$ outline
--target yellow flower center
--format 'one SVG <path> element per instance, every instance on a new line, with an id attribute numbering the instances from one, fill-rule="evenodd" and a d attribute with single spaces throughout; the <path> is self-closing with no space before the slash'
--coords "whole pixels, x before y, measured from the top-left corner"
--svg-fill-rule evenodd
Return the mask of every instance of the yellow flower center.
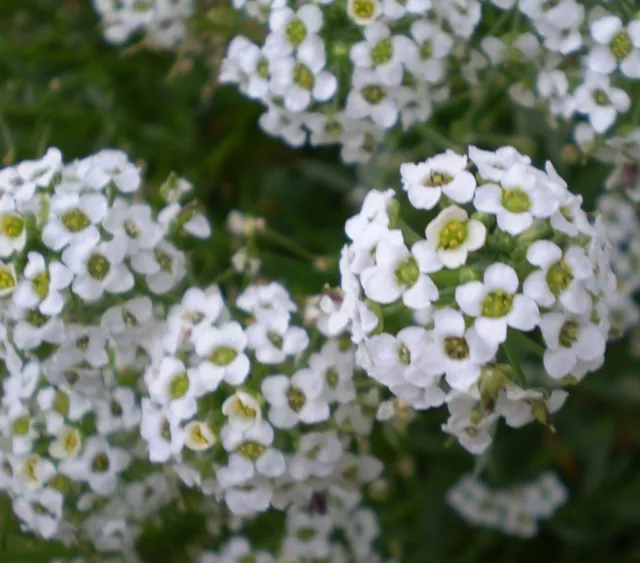
<path id="1" fill-rule="evenodd" d="M 85 229 L 90 225 L 90 221 L 87 215 L 79 209 L 73 209 L 64 213 L 61 217 L 61 221 L 70 232 L 75 233 L 79 232 Z"/>
<path id="2" fill-rule="evenodd" d="M 502 194 L 502 206 L 507 210 L 513 213 L 522 213 L 528 211 L 531 206 L 531 199 L 527 192 L 519 188 L 505 189 Z"/>
<path id="3" fill-rule="evenodd" d="M 505 316 L 512 310 L 513 300 L 514 296 L 499 289 L 498 291 L 490 292 L 484 299 L 482 303 L 482 315 L 489 318 L 500 318 Z"/>
<path id="4" fill-rule="evenodd" d="M 446 224 L 439 234 L 439 248 L 445 250 L 454 250 L 460 247 L 464 243 L 468 236 L 468 221 L 464 220 L 452 220 Z"/>

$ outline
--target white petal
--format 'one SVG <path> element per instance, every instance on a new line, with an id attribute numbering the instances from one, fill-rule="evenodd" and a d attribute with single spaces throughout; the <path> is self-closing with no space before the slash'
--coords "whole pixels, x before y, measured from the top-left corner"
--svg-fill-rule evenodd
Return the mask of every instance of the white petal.
<path id="1" fill-rule="evenodd" d="M 478 317 L 474 324 L 475 329 L 480 337 L 490 344 L 500 344 L 506 340 L 507 330 L 507 326 L 506 317 L 494 319 L 495 318 Z"/>
<path id="2" fill-rule="evenodd" d="M 527 332 L 532 330 L 539 324 L 540 316 L 538 307 L 532 299 L 522 294 L 517 294 L 513 300 L 513 306 L 512 310 L 507 317 L 507 323 L 512 327 Z"/>
<path id="3" fill-rule="evenodd" d="M 484 273 L 484 284 L 488 292 L 498 290 L 502 290 L 510 294 L 515 294 L 518 288 L 519 282 L 518 277 L 515 271 L 512 267 L 502 263 L 498 262 L 489 266 Z"/>
<path id="4" fill-rule="evenodd" d="M 576 363 L 576 356 L 570 349 L 562 348 L 555 350 L 546 349 L 543 359 L 544 366 L 548 374 L 552 377 L 557 379 L 565 376 L 572 370 Z"/>
<path id="5" fill-rule="evenodd" d="M 472 316 L 479 316 L 481 313 L 481 309 L 482 301 L 486 295 L 486 291 L 484 285 L 478 281 L 472 281 L 457 287 L 455 293 L 455 298 L 461 310 L 466 314 Z"/>

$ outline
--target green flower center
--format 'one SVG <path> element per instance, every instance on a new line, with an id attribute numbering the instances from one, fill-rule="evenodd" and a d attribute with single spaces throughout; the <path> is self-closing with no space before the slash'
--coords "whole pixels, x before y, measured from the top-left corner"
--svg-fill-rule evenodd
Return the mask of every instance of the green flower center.
<path id="1" fill-rule="evenodd" d="M 313 539 L 317 534 L 315 529 L 311 528 L 299 528 L 296 533 L 297 538 L 303 541 L 309 541 Z"/>
<path id="2" fill-rule="evenodd" d="M 380 86 L 376 85 L 369 85 L 362 88 L 361 91 L 363 97 L 369 104 L 376 105 L 382 102 L 386 97 L 386 92 L 384 88 Z"/>
<path id="3" fill-rule="evenodd" d="M 191 429 L 191 438 L 197 445 L 201 446 L 208 445 L 209 441 L 203 432 L 201 424 L 194 424 Z"/>
<path id="4" fill-rule="evenodd" d="M 40 328 L 46 324 L 49 321 L 50 317 L 42 314 L 38 309 L 34 309 L 27 312 L 25 316 L 25 320 L 31 325 L 36 328 Z"/>
<path id="5" fill-rule="evenodd" d="M 396 280 L 399 285 L 405 285 L 411 287 L 418 281 L 420 273 L 417 261 L 414 256 L 409 256 L 405 261 L 401 262 L 396 266 L 395 273 Z"/>
<path id="6" fill-rule="evenodd" d="M 168 390 L 169 396 L 172 400 L 176 400 L 184 397 L 187 393 L 190 387 L 190 381 L 187 373 L 182 373 L 177 375 L 171 379 Z"/>
<path id="7" fill-rule="evenodd" d="M 113 400 L 110 403 L 110 411 L 113 416 L 120 416 L 123 414 L 123 410 L 121 406 L 117 401 Z"/>
<path id="8" fill-rule="evenodd" d="M 547 271 L 546 280 L 549 288 L 553 295 L 557 297 L 567 289 L 573 278 L 571 267 L 563 260 L 561 260 L 552 265 Z"/>
<path id="9" fill-rule="evenodd" d="M 239 563 L 256 563 L 256 556 L 252 555 L 245 555 L 247 556 L 243 556 L 239 561 Z"/>
<path id="10" fill-rule="evenodd" d="M 484 299 L 482 303 L 482 315 L 489 318 L 500 318 L 506 316 L 512 309 L 514 296 L 499 289 L 498 291 L 490 292 Z"/>
<path id="11" fill-rule="evenodd" d="M 127 311 L 128 310 L 123 309 L 122 312 L 122 318 L 124 323 L 127 328 L 132 329 L 138 326 L 139 324 L 137 320 L 134 315 Z"/>
<path id="12" fill-rule="evenodd" d="M 610 43 L 610 48 L 613 53 L 618 60 L 624 59 L 632 52 L 633 46 L 630 35 L 626 31 L 622 31 L 614 36 Z"/>
<path id="13" fill-rule="evenodd" d="M 390 38 L 385 38 L 377 43 L 371 50 L 371 58 L 375 66 L 380 65 L 387 63 L 392 59 L 393 55 L 393 46 L 392 42 Z"/>
<path id="14" fill-rule="evenodd" d="M 254 418 L 257 414 L 256 410 L 242 402 L 240 399 L 236 399 L 234 406 L 236 411 L 241 415 L 246 418 Z"/>
<path id="15" fill-rule="evenodd" d="M 306 397 L 304 393 L 298 388 L 292 385 L 287 392 L 287 400 L 290 407 L 294 412 L 299 413 L 302 409 L 306 403 Z"/>
<path id="16" fill-rule="evenodd" d="M 69 429 L 65 434 L 63 438 L 62 443 L 63 447 L 68 454 L 72 454 L 78 448 L 79 444 L 79 435 L 78 431 L 74 429 Z"/>
<path id="17" fill-rule="evenodd" d="M 87 270 L 91 277 L 100 281 L 104 280 L 110 271 L 111 265 L 109 261 L 106 257 L 101 254 L 97 253 L 93 253 L 89 259 L 87 263 Z"/>
<path id="18" fill-rule="evenodd" d="M 401 343 L 397 350 L 397 354 L 400 362 L 405 365 L 409 365 L 411 361 L 411 353 L 409 349 L 405 344 Z"/>
<path id="19" fill-rule="evenodd" d="M 26 417 L 21 417 L 13 421 L 11 428 L 12 435 L 21 436 L 28 434 L 30 427 L 30 418 Z"/>
<path id="20" fill-rule="evenodd" d="M 276 348 L 278 349 L 282 349 L 283 343 L 283 338 L 279 335 L 276 333 L 272 331 L 268 331 L 267 334 L 267 338 L 270 343 Z"/>
<path id="21" fill-rule="evenodd" d="M 286 31 L 286 35 L 287 39 L 292 46 L 296 48 L 304 41 L 307 36 L 307 31 L 306 27 L 303 22 L 299 18 L 295 17 L 287 24 Z"/>
<path id="22" fill-rule="evenodd" d="M 468 236 L 468 221 L 464 220 L 453 220 L 446 224 L 439 234 L 439 248 L 445 250 L 454 250 L 460 247 L 461 244 L 465 242 Z"/>
<path id="23" fill-rule="evenodd" d="M 40 461 L 40 456 L 36 455 L 32 455 L 27 458 L 24 464 L 23 474 L 30 480 L 34 482 L 39 482 L 36 472 L 36 468 Z"/>
<path id="24" fill-rule="evenodd" d="M 420 45 L 420 58 L 423 60 L 427 60 L 431 58 L 433 53 L 433 48 L 431 42 L 427 41 L 426 41 Z"/>
<path id="25" fill-rule="evenodd" d="M 325 378 L 327 384 L 331 389 L 335 389 L 337 386 L 339 381 L 339 377 L 335 369 L 333 367 L 326 371 Z"/>
<path id="26" fill-rule="evenodd" d="M 258 61 L 256 69 L 260 77 L 261 77 L 265 79 L 269 77 L 269 68 L 268 61 L 266 58 L 262 58 Z"/>
<path id="27" fill-rule="evenodd" d="M 168 419 L 164 418 L 162 422 L 160 433 L 162 437 L 165 441 L 170 442 L 172 437 L 171 432 L 170 423 Z"/>
<path id="28" fill-rule="evenodd" d="M 78 209 L 73 209 L 66 212 L 61 216 L 61 220 L 67 230 L 73 233 L 79 232 L 87 228 L 90 224 L 89 217 L 82 211 Z"/>
<path id="29" fill-rule="evenodd" d="M 155 257 L 160 266 L 161 270 L 170 274 L 172 270 L 171 265 L 171 259 L 169 255 L 161 250 L 157 249 L 154 252 Z"/>
<path id="30" fill-rule="evenodd" d="M 299 62 L 295 64 L 293 76 L 295 84 L 296 84 L 301 88 L 309 91 L 313 89 L 315 81 L 315 78 L 313 72 L 307 66 Z"/>
<path id="31" fill-rule="evenodd" d="M 353 11 L 355 15 L 362 19 L 368 19 L 372 18 L 376 11 L 377 4 L 377 0 L 355 0 L 353 3 Z"/>
<path id="32" fill-rule="evenodd" d="M 0 268 L 0 289 L 4 290 L 5 289 L 9 289 L 15 287 L 16 281 L 14 276 L 11 271 L 5 268 Z"/>
<path id="33" fill-rule="evenodd" d="M 607 94 L 604 90 L 600 89 L 593 90 L 593 97 L 596 104 L 600 106 L 606 106 L 610 105 L 610 100 Z"/>
<path id="34" fill-rule="evenodd" d="M 70 401 L 69 396 L 65 393 L 58 391 L 55 396 L 53 403 L 53 410 L 58 413 L 64 416 L 68 416 L 70 405 Z"/>
<path id="35" fill-rule="evenodd" d="M 108 471 L 110 467 L 110 462 L 108 456 L 104 453 L 100 453 L 94 457 L 91 467 L 93 472 L 100 473 L 104 473 Z"/>
<path id="36" fill-rule="evenodd" d="M 47 271 L 44 271 L 32 279 L 32 289 L 40 299 L 44 299 L 49 293 L 49 287 L 50 281 L 49 276 Z"/>
<path id="37" fill-rule="evenodd" d="M 468 344 L 466 339 L 457 337 L 448 337 L 444 339 L 445 351 L 448 357 L 452 359 L 459 360 L 465 359 L 469 357 L 470 352 Z"/>
<path id="38" fill-rule="evenodd" d="M 436 187 L 440 187 L 448 184 L 452 182 L 453 178 L 449 173 L 432 170 L 427 178 L 423 182 L 423 186 L 429 188 Z"/>
<path id="39" fill-rule="evenodd" d="M 264 445 L 254 441 L 247 441 L 240 445 L 236 450 L 239 455 L 248 460 L 254 462 L 264 453 L 266 449 Z"/>
<path id="40" fill-rule="evenodd" d="M 566 348 L 570 348 L 578 339 L 578 324 L 574 321 L 566 321 L 563 325 L 560 331 L 559 336 L 559 341 L 560 345 Z"/>
<path id="41" fill-rule="evenodd" d="M 80 378 L 79 374 L 76 371 L 70 370 L 64 372 L 63 376 L 69 385 L 73 386 Z"/>
<path id="42" fill-rule="evenodd" d="M 90 341 L 88 336 L 84 335 L 84 336 L 80 337 L 76 340 L 76 344 L 77 348 L 85 352 L 88 348 Z"/>
<path id="43" fill-rule="evenodd" d="M 21 216 L 16 214 L 4 214 L 0 220 L 0 229 L 5 237 L 12 239 L 18 238 L 23 232 L 25 227 L 25 223 Z"/>
<path id="44" fill-rule="evenodd" d="M 343 131 L 342 127 L 338 121 L 330 121 L 326 123 L 324 130 L 327 134 L 334 136 L 339 136 Z"/>
<path id="45" fill-rule="evenodd" d="M 528 211 L 531 206 L 531 201 L 528 193 L 520 188 L 505 189 L 502 194 L 502 206 L 507 210 L 513 213 L 522 213 Z"/>
<path id="46" fill-rule="evenodd" d="M 214 349 L 209 358 L 212 363 L 219 366 L 226 366 L 233 362 L 238 355 L 236 350 L 230 347 L 221 346 Z"/>
<path id="47" fill-rule="evenodd" d="M 137 239 L 140 233 L 140 230 L 135 222 L 130 219 L 124 221 L 123 225 L 125 233 L 132 239 Z"/>

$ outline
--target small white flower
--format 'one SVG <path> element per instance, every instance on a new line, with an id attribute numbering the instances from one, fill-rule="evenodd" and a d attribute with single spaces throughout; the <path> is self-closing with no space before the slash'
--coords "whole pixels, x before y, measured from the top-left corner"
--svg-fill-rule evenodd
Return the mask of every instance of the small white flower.
<path id="1" fill-rule="evenodd" d="M 336 431 L 312 432 L 302 435 L 297 453 L 289 460 L 289 472 L 293 478 L 299 481 L 304 481 L 312 477 L 323 479 L 332 475 L 336 468 L 337 463 L 343 452 L 343 448 Z"/>
<path id="2" fill-rule="evenodd" d="M 261 422 L 262 418 L 261 407 L 259 402 L 254 397 L 247 393 L 239 390 L 227 398 L 222 405 L 221 411 L 228 419 L 228 425 L 241 431 L 246 430 L 252 426 Z"/>
<path id="3" fill-rule="evenodd" d="M 276 8 L 271 13 L 269 19 L 270 32 L 265 41 L 265 48 L 270 55 L 284 56 L 301 49 L 318 49 L 318 44 L 324 49 L 323 41 L 316 35 L 323 26 L 323 16 L 322 11 L 316 4 L 307 4 L 302 6 L 296 11 L 286 6 Z"/>
<path id="4" fill-rule="evenodd" d="M 436 156 L 418 164 L 406 163 L 401 165 L 400 170 L 404 189 L 407 193 L 410 202 L 417 209 L 431 209 L 435 207 L 443 194 L 455 202 L 463 204 L 472 201 L 476 185 L 476 181 L 473 175 L 467 169 L 467 157 L 459 155 L 450 150 L 445 153 Z"/>
<path id="5" fill-rule="evenodd" d="M 269 376 L 263 380 L 261 387 L 263 395 L 269 404 L 269 420 L 275 427 L 286 429 L 293 428 L 301 422 L 305 424 L 314 424 L 328 419 L 330 414 L 329 406 L 323 396 L 324 381 L 312 369 L 300 369 L 290 378 L 283 375 Z"/>
<path id="6" fill-rule="evenodd" d="M 619 17 L 612 15 L 606 14 L 593 21 L 590 26 L 591 35 L 596 43 L 592 48 L 588 57 L 588 65 L 591 70 L 605 74 L 612 74 L 618 66 L 626 77 L 634 79 L 640 78 L 640 20 L 634 20 L 625 27 Z"/>
<path id="7" fill-rule="evenodd" d="M 48 187 L 56 173 L 60 170 L 62 163 L 62 153 L 56 148 L 49 148 L 44 156 L 38 160 L 25 160 L 14 166 L 4 168 L 0 170 L 0 192 L 9 192 L 17 202 L 27 202 L 31 200 L 36 192 L 37 188 L 44 188 Z"/>
<path id="8" fill-rule="evenodd" d="M 631 100 L 628 94 L 622 89 L 613 87 L 609 76 L 591 72 L 586 75 L 583 83 L 578 86 L 574 94 L 574 102 L 576 111 L 587 116 L 591 125 L 596 132 L 600 134 L 604 133 L 613 125 L 616 120 L 618 113 L 626 113 L 631 105 Z"/>
<path id="9" fill-rule="evenodd" d="M 63 521 L 63 510 L 64 498 L 63 494 L 52 488 L 47 488 L 40 491 L 35 492 L 25 496 L 21 496 L 13 500 L 12 506 L 16 516 L 20 519 L 21 523 L 47 540 L 54 538 L 60 528 Z"/>
<path id="10" fill-rule="evenodd" d="M 244 382 L 249 373 L 250 367 L 250 362 L 244 351 L 247 345 L 247 336 L 238 322 L 230 322 L 216 328 L 212 327 L 207 327 L 198 332 L 195 341 L 195 350 L 197 355 L 206 360 L 201 363 L 198 369 L 202 387 L 207 391 L 214 391 L 218 386 L 220 381 L 224 380 L 231 385 L 237 386 Z"/>
<path id="11" fill-rule="evenodd" d="M 180 420 L 169 412 L 165 412 L 155 405 L 148 398 L 142 398 L 142 416 L 140 429 L 140 433 L 143 439 L 148 443 L 149 449 L 149 458 L 151 462 L 158 463 L 164 463 L 172 457 L 178 455 L 181 451 L 185 441 L 185 431 L 180 426 Z"/>
<path id="12" fill-rule="evenodd" d="M 31 251 L 27 256 L 28 260 L 23 272 L 23 278 L 18 285 L 13 295 L 13 301 L 17 306 L 27 309 L 37 308 L 44 315 L 52 316 L 57 315 L 61 312 L 64 306 L 64 299 L 61 292 L 70 285 L 74 274 L 60 262 L 51 262 L 48 266 L 41 254 Z"/>
<path id="13" fill-rule="evenodd" d="M 288 319 L 281 316 L 262 319 L 248 327 L 246 332 L 248 347 L 254 351 L 259 362 L 270 365 L 282 364 L 288 356 L 294 356 L 304 351 L 310 342 L 306 331 L 302 328 L 288 325 Z"/>
<path id="14" fill-rule="evenodd" d="M 351 89 L 348 95 L 345 108 L 345 115 L 354 119 L 363 119 L 369 116 L 378 127 L 387 130 L 394 126 L 398 118 L 399 109 L 397 104 L 388 88 L 384 85 L 375 71 L 360 68 L 356 68 L 352 74 Z"/>
<path id="15" fill-rule="evenodd" d="M 13 293 L 17 285 L 17 276 L 15 267 L 12 261 L 7 264 L 1 261 L 0 262 L 0 297 L 5 297 Z"/>
<path id="16" fill-rule="evenodd" d="M 249 481 L 257 474 L 272 478 L 279 477 L 285 473 L 286 465 L 283 454 L 271 446 L 274 439 L 274 430 L 265 420 L 245 430 L 241 430 L 227 426 L 222 427 L 221 438 L 224 449 L 229 453 L 228 465 L 218 470 L 217 475 L 220 486 L 224 489 L 240 485 Z"/>
<path id="17" fill-rule="evenodd" d="M 83 245 L 79 244 L 69 246 L 62 252 L 62 260 L 75 275 L 71 288 L 78 295 L 86 302 L 92 303 L 102 298 L 105 292 L 115 294 L 125 293 L 134 287 L 134 278 L 127 266 L 123 263 L 127 248 L 125 239 L 117 237 L 109 241 L 105 241 L 94 244 Z"/>
<path id="18" fill-rule="evenodd" d="M 497 414 L 484 414 L 476 410 L 479 400 L 479 394 L 475 395 L 458 391 L 452 391 L 447 398 L 447 403 L 450 413 L 450 417 L 442 427 L 443 431 L 457 437 L 461 445 L 471 453 L 475 455 L 480 455 L 488 448 L 492 441 L 492 431 L 499 417 Z"/>
<path id="19" fill-rule="evenodd" d="M 484 184 L 477 188 L 474 199 L 474 206 L 480 211 L 496 215 L 498 227 L 512 235 L 517 235 L 525 231 L 532 225 L 535 218 L 548 218 L 558 209 L 558 203 L 546 185 L 538 183 L 536 176 L 528 165 L 519 162 L 510 167 L 500 179 L 500 184 Z"/>
<path id="20" fill-rule="evenodd" d="M 207 423 L 197 421 L 192 421 L 186 425 L 184 429 L 185 435 L 185 446 L 193 451 L 204 451 L 212 447 L 216 443 L 216 439 L 215 435 Z"/>
<path id="21" fill-rule="evenodd" d="M 526 390 L 512 384 L 508 384 L 499 394 L 495 406 L 495 412 L 506 419 L 504 420 L 510 427 L 517 428 L 523 427 L 536 419 L 535 414 L 536 410 L 544 409 L 544 415 L 547 416 L 556 412 L 562 407 L 568 396 L 566 391 L 557 389 L 547 396 L 539 390 L 530 389 Z"/>
<path id="22" fill-rule="evenodd" d="M 416 20 L 411 26 L 411 33 L 418 47 L 411 56 L 407 56 L 405 64 L 409 70 L 418 77 L 430 83 L 436 83 L 444 77 L 445 69 L 445 61 L 452 49 L 454 42 L 450 35 L 443 30 L 440 26 L 427 20 Z"/>
<path id="23" fill-rule="evenodd" d="M 141 411 L 137 404 L 137 400 L 136 395 L 132 389 L 125 387 L 117 387 L 111 391 L 111 398 L 107 400 L 95 402 L 96 420 L 96 426 L 100 434 L 104 436 L 115 433 L 133 429 L 139 426 L 141 418 Z"/>
<path id="24" fill-rule="evenodd" d="M 380 0 L 348 0 L 347 5 L 347 12 L 349 16 L 356 24 L 365 26 L 375 21 L 379 16 L 381 12 L 381 7 Z"/>
<path id="25" fill-rule="evenodd" d="M 145 381 L 152 397 L 161 405 L 166 407 L 176 417 L 181 420 L 188 419 L 196 413 L 197 408 L 196 399 L 201 393 L 200 383 L 197 371 L 193 368 L 187 369 L 181 361 L 171 356 L 165 356 L 159 366 L 151 366 L 145 373 Z"/>
<path id="26" fill-rule="evenodd" d="M 570 317 L 560 312 L 551 312 L 541 316 L 540 327 L 547 349 L 544 354 L 543 360 L 545 368 L 551 377 L 558 379 L 567 375 L 581 362 L 589 363 L 599 361 L 604 358 L 606 343 L 606 337 L 599 328 L 587 318 L 581 317 Z"/>
<path id="27" fill-rule="evenodd" d="M 123 199 L 116 199 L 111 206 L 107 215 L 103 222 L 104 229 L 114 237 L 123 237 L 126 241 L 126 256 L 133 256 L 142 250 L 151 251 L 162 237 L 162 228 L 153 220 L 153 211 L 149 205 L 142 203 L 131 204 Z"/>
<path id="28" fill-rule="evenodd" d="M 399 20 L 409 14 L 421 15 L 426 13 L 432 6 L 431 0 L 382 0 L 382 12 L 386 19 L 393 20 Z"/>
<path id="29" fill-rule="evenodd" d="M 27 241 L 27 230 L 25 220 L 22 214 L 16 211 L 14 199 L 4 195 L 0 200 L 0 257 L 5 258 L 23 250 Z"/>
<path id="30" fill-rule="evenodd" d="M 135 255 L 132 260 L 131 265 L 136 272 L 144 275 L 148 286 L 151 291 L 156 294 L 165 294 L 172 290 L 183 278 L 186 272 L 186 259 L 184 253 L 179 250 L 169 242 L 161 240 L 152 251 L 147 250 L 142 251 Z"/>
<path id="31" fill-rule="evenodd" d="M 42 231 L 42 240 L 45 245 L 53 250 L 58 252 L 68 245 L 73 244 L 79 244 L 86 246 L 97 244 L 100 239 L 100 235 L 97 227 L 106 216 L 108 208 L 108 201 L 103 195 L 94 193 L 84 194 L 69 192 L 58 192 L 53 195 L 50 204 L 53 215 Z"/>
<path id="32" fill-rule="evenodd" d="M 296 560 L 306 557 L 318 559 L 330 556 L 330 548 L 329 535 L 332 531 L 334 526 L 333 520 L 329 514 L 322 515 L 294 509 L 289 511 L 287 515 L 287 529 L 282 550 L 286 557 Z"/>
<path id="33" fill-rule="evenodd" d="M 436 261 L 448 268 L 458 268 L 466 263 L 469 252 L 473 252 L 483 247 L 486 239 L 486 228 L 483 223 L 475 219 L 470 219 L 466 211 L 458 206 L 449 206 L 443 210 L 427 225 L 426 232 L 427 245 L 431 255 L 435 255 Z"/>
<path id="34" fill-rule="evenodd" d="M 239 295 L 236 301 L 236 306 L 242 310 L 254 316 L 259 320 L 263 318 L 271 318 L 275 316 L 283 316 L 288 320 L 291 312 L 296 311 L 296 306 L 286 289 L 279 282 L 273 282 L 263 285 L 250 285 Z"/>
<path id="35" fill-rule="evenodd" d="M 364 292 L 368 298 L 379 303 L 386 304 L 395 302 L 401 297 L 405 305 L 412 309 L 423 309 L 438 299 L 438 290 L 434 283 L 427 274 L 441 269 L 429 249 L 426 241 L 419 241 L 412 246 L 411 251 L 403 244 L 394 244 L 382 239 L 377 245 L 375 256 L 375 265 L 365 268 L 361 275 L 361 281 Z"/>
<path id="36" fill-rule="evenodd" d="M 141 178 L 140 169 L 129 161 L 127 154 L 120 150 L 104 149 L 90 157 L 89 166 L 83 178 L 84 183 L 93 190 L 104 190 L 111 182 L 120 191 L 127 194 L 133 193 L 137 191 L 141 182 Z"/>
<path id="37" fill-rule="evenodd" d="M 102 495 L 108 495 L 114 492 L 117 487 L 118 474 L 128 467 L 131 461 L 131 456 L 125 450 L 111 446 L 103 438 L 96 436 L 91 436 L 85 442 L 81 456 L 71 459 L 67 459 L 60 463 L 59 468 L 60 472 L 72 479 L 87 483 L 95 493 Z"/>
<path id="38" fill-rule="evenodd" d="M 356 391 L 353 376 L 355 368 L 355 360 L 352 348 L 341 352 L 339 341 L 335 339 L 326 341 L 319 353 L 312 354 L 309 360 L 309 367 L 323 378 L 325 383 L 324 396 L 328 402 L 350 403 L 356 398 Z"/>
<path id="39" fill-rule="evenodd" d="M 534 300 L 538 305 L 549 308 L 553 306 L 557 299 L 568 312 L 576 314 L 585 314 L 591 310 L 592 304 L 591 296 L 585 287 L 585 282 L 594 276 L 593 266 L 583 249 L 577 246 L 571 246 L 564 252 L 556 245 L 550 241 L 542 240 L 533 243 L 527 251 L 527 259 L 531 264 L 540 268 L 528 276 L 523 285 L 523 293 Z"/>
<path id="40" fill-rule="evenodd" d="M 494 263 L 487 268 L 484 273 L 483 282 L 477 281 L 472 281 L 457 287 L 455 294 L 456 301 L 465 314 L 475 318 L 474 326 L 478 335 L 490 344 L 496 345 L 505 341 L 507 334 L 507 326 L 526 332 L 534 329 L 540 321 L 540 315 L 536 303 L 530 298 L 518 292 L 519 281 L 515 270 L 511 267 L 502 263 Z"/>
<path id="41" fill-rule="evenodd" d="M 76 457 L 82 448 L 82 436 L 79 430 L 73 427 L 65 426 L 57 433 L 56 438 L 49 446 L 49 454 L 54 458 L 60 460 Z"/>

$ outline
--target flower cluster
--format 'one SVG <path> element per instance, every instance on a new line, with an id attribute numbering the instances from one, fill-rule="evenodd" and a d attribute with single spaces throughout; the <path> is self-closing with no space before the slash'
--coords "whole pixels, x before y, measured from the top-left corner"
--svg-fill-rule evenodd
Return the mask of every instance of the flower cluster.
<path id="1" fill-rule="evenodd" d="M 508 146 L 491 153 L 471 146 L 466 156 L 447 151 L 418 164 L 404 163 L 400 169 L 404 191 L 419 220 L 421 233 L 415 232 L 404 220 L 394 191 L 371 191 L 365 198 L 360 213 L 347 221 L 345 231 L 352 242 L 343 249 L 340 262 L 341 289 L 323 300 L 330 329 L 343 330 L 346 326 L 357 346 L 358 363 L 373 378 L 418 410 L 447 405 L 451 415 L 442 430 L 457 437 L 465 448 L 477 455 L 489 446 L 496 421 L 503 417 L 508 425 L 516 428 L 535 420 L 549 425 L 550 415 L 561 407 L 568 394 L 563 390 L 534 386 L 523 372 L 517 357 L 530 351 L 538 354 L 555 387 L 574 383 L 603 364 L 610 327 L 610 302 L 616 297 L 616 279 L 609 264 L 607 242 L 581 209 L 582 197 L 573 195 L 549 162 L 544 172 L 532 166 L 530 159 Z"/>
<path id="2" fill-rule="evenodd" d="M 282 548 L 293 556 L 329 556 L 331 530 L 340 526 L 359 555 L 367 556 L 377 529 L 375 518 L 361 504 L 364 486 L 380 478 L 382 463 L 367 452 L 367 441 L 381 397 L 356 368 L 355 349 L 349 338 L 334 332 L 329 339 L 321 332 L 326 320 L 319 314 L 307 329 L 296 322 L 297 305 L 280 283 L 250 284 L 231 302 L 217 286 L 186 286 L 184 280 L 193 278 L 183 245 L 210 236 L 211 228 L 195 203 L 182 205 L 179 198 L 191 188 L 186 181 L 173 177 L 160 189 L 168 203 L 158 214 L 135 197 L 142 186 L 141 170 L 121 151 L 109 150 L 64 165 L 60 152 L 51 148 L 43 158 L 0 170 L 0 287 L 2 330 L 0 334 L 3 394 L 0 406 L 0 487 L 12 497 L 14 509 L 25 529 L 69 544 L 88 539 L 98 552 L 122 552 L 135 561 L 135 544 L 145 521 L 188 489 L 216 499 L 236 517 L 248 518 L 271 509 L 288 511 L 292 537 Z M 321 504 L 318 515 L 308 515 L 310 505 Z"/>
<path id="3" fill-rule="evenodd" d="M 497 529 L 506 534 L 529 538 L 537 534 L 539 521 L 550 518 L 556 510 L 567 501 L 567 491 L 554 473 L 544 473 L 533 481 L 519 486 L 494 491 L 470 475 L 463 476 L 447 493 L 447 501 L 452 508 L 473 525 Z"/>
<path id="4" fill-rule="evenodd" d="M 185 22 L 192 14 L 194 7 L 194 0 L 93 0 L 94 7 L 102 21 L 103 34 L 106 40 L 115 44 L 122 44 L 141 31 L 145 34 L 154 45 L 164 49 L 174 48 L 183 38 L 186 28 Z"/>

